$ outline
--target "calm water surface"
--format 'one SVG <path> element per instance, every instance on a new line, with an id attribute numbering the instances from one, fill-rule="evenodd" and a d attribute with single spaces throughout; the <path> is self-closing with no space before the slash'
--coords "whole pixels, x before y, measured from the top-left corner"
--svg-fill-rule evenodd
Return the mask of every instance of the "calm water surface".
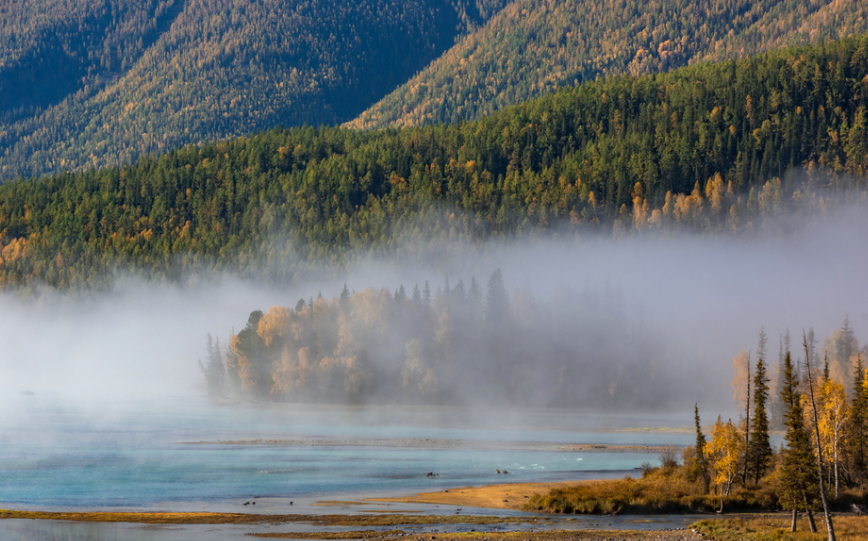
<path id="1" fill-rule="evenodd" d="M 155 404 L 96 404 L 71 406 L 62 400 L 36 396 L 24 396 L 5 404 L 0 415 L 0 507 L 27 509 L 140 509 L 340 513 L 369 511 L 375 504 L 338 509 L 310 505 L 319 500 L 339 500 L 502 482 L 621 477 L 646 462 L 656 462 L 656 453 L 591 453 L 551 452 L 552 443 L 592 443 L 626 445 L 691 444 L 692 433 L 602 430 L 636 427 L 689 426 L 691 415 L 607 414 L 561 410 L 488 411 L 445 408 L 383 407 L 353 408 L 296 406 L 214 406 L 200 398 L 176 399 Z M 253 527 L 167 527 L 0 520 L 0 538 L 62 540 L 95 539 L 237 539 Z M 293 445 L 245 445 L 212 443 L 257 438 L 301 441 Z M 540 443 L 517 451 L 502 442 Z M 483 449 L 481 442 L 498 442 L 501 448 Z M 242 506 L 257 497 L 257 508 Z M 509 470 L 509 476 L 497 475 L 496 469 Z M 419 511 L 445 512 L 432 506 Z M 292 526 L 282 525 L 280 531 L 291 531 Z"/>

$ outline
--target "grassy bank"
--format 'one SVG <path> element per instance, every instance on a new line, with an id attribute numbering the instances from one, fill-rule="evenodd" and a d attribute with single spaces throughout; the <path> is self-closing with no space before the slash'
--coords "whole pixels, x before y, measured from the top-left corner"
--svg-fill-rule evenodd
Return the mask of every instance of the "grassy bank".
<path id="1" fill-rule="evenodd" d="M 704 494 L 700 483 L 689 481 L 680 468 L 671 468 L 660 468 L 647 472 L 639 479 L 628 478 L 553 488 L 547 493 L 537 493 L 530 497 L 522 510 L 572 514 L 618 514 L 625 513 L 636 514 L 714 512 L 720 508 L 720 497 L 713 494 Z M 741 511 L 773 509 L 777 502 L 773 491 L 768 488 L 755 488 L 749 489 L 737 488 L 724 501 L 724 509 Z"/>
<path id="2" fill-rule="evenodd" d="M 770 516 L 699 521 L 692 527 L 714 541 L 819 541 L 827 538 L 825 526 L 820 513 L 815 518 L 819 533 L 815 534 L 810 533 L 807 519 L 803 516 L 798 522 L 796 534 L 790 532 L 790 517 L 780 514 Z M 836 536 L 839 541 L 863 541 L 868 538 L 868 517 L 836 516 L 832 519 L 836 530 Z"/>
<path id="3" fill-rule="evenodd" d="M 601 530 L 553 530 L 538 532 L 519 531 L 503 532 L 460 532 L 438 533 L 434 536 L 430 533 L 403 536 L 401 541 L 570 541 L 701 541 L 702 537 L 688 530 L 672 531 Z M 259 538 L 314 539 L 348 539 L 340 534 L 323 533 L 316 537 L 301 537 L 296 533 L 251 533 L 246 535 Z M 359 534 L 355 539 L 390 539 L 386 532 L 373 531 L 370 537 L 365 534 L 369 532 L 343 532 Z"/>

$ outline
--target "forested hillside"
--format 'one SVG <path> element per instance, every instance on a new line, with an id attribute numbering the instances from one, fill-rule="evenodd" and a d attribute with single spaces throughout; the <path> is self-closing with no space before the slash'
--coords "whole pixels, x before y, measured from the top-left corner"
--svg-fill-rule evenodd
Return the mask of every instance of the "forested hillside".
<path id="1" fill-rule="evenodd" d="M 508 0 L 422 0 L 418 2 L 379 0 L 340 2 L 329 0 L 244 0 L 101 0 L 77 3 L 59 0 L 17 0 L 0 7 L 0 179 L 131 162 L 139 155 L 170 150 L 186 144 L 228 138 L 281 125 L 332 124 L 350 120 L 453 45 L 457 36 L 479 26 Z"/>
<path id="2" fill-rule="evenodd" d="M 739 58 L 782 47 L 842 38 L 868 32 L 868 0 L 822 0 L 807 2 L 776 0 L 603 0 L 516 0 L 478 31 L 461 41 L 427 68 L 349 124 L 355 127 L 411 126 L 432 122 L 450 122 L 475 118 L 564 86 L 614 74 L 638 74 L 667 70 L 699 62 Z"/>
<path id="3" fill-rule="evenodd" d="M 829 190 L 864 187 L 868 156 L 868 36 L 825 44 L 777 51 L 753 58 L 685 68 L 667 74 L 615 77 L 559 91 L 470 123 L 363 132 L 338 128 L 277 129 L 249 138 L 189 147 L 127 166 L 0 185 L 0 279 L 4 285 L 37 281 L 61 287 L 99 284 L 118 265 L 169 280 L 192 268 L 221 269 L 274 281 L 290 280 L 301 267 L 316 261 L 339 263 L 356 254 L 374 252 L 391 256 L 410 241 L 475 241 L 556 230 L 561 234 L 592 229 L 627 233 L 631 230 L 685 228 L 696 231 L 749 231 L 774 214 L 802 215 L 826 207 Z"/>

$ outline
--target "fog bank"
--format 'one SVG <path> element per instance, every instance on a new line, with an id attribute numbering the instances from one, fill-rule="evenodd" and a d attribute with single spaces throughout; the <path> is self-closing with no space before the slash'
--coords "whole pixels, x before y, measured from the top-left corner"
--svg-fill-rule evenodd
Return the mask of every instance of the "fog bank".
<path id="1" fill-rule="evenodd" d="M 7 397 L 30 393 L 97 402 L 106 399 L 165 400 L 206 394 L 197 359 L 204 359 L 206 333 L 213 333 L 225 347 L 230 335 L 243 329 L 249 313 L 276 305 L 295 307 L 299 299 L 338 297 L 345 282 L 350 291 L 362 292 L 366 287 L 395 289 L 429 282 L 433 293 L 448 276 L 453 283 L 475 276 L 482 286 L 493 271 L 501 268 L 507 293 L 530 290 L 537 299 L 549 298 L 564 286 L 577 290 L 611 291 L 631 324 L 644 323 L 662 345 L 656 355 L 660 370 L 655 383 L 666 396 L 665 408 L 685 408 L 698 401 L 714 408 L 729 408 L 731 360 L 740 350 L 754 348 L 760 327 L 764 325 L 776 361 L 778 336 L 790 329 L 795 335 L 812 326 L 820 340 L 839 328 L 848 314 L 857 339 L 865 339 L 868 322 L 868 209 L 854 205 L 811 220 L 782 234 L 750 236 L 666 235 L 639 234 L 622 238 L 534 238 L 452 250 L 448 258 L 432 254 L 432 265 L 402 265 L 370 261 L 325 278 L 274 289 L 219 276 L 184 287 L 121 280 L 110 294 L 78 296 L 47 291 L 34 300 L 7 293 L 0 297 L 0 374 L 0 393 Z M 589 359 L 586 370 L 605 369 Z M 526 392 L 547 393 L 547 388 L 530 388 Z M 546 363 L 544 358 L 529 358 L 528 363 Z M 576 378 L 589 378 L 594 374 L 581 372 Z M 614 338 L 623 330 L 611 329 Z"/>

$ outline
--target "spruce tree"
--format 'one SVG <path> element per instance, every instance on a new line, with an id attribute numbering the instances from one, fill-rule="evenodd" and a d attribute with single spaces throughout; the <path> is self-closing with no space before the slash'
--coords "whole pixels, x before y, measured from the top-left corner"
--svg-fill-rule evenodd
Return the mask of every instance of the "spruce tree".
<path id="1" fill-rule="evenodd" d="M 849 430 L 850 434 L 850 454 L 853 467 L 853 473 L 854 481 L 858 483 L 860 487 L 864 487 L 866 468 L 865 450 L 866 444 L 866 419 L 865 408 L 868 403 L 868 391 L 864 387 L 865 368 L 862 356 L 858 355 L 854 366 L 853 387 L 850 404 Z"/>
<path id="2" fill-rule="evenodd" d="M 805 427 L 801 395 L 798 388 L 799 380 L 788 351 L 784 361 L 784 384 L 781 390 L 781 397 L 786 409 L 785 414 L 785 435 L 786 447 L 783 451 L 783 460 L 778 491 L 779 500 L 784 508 L 791 508 L 793 514 L 791 531 L 796 532 L 796 519 L 799 507 L 805 504 L 806 512 L 810 512 L 809 498 L 813 499 L 817 485 L 817 474 L 814 466 L 815 460 L 808 431 Z"/>
<path id="3" fill-rule="evenodd" d="M 761 356 L 757 363 L 754 381 L 754 411 L 751 430 L 750 445 L 747 451 L 747 457 L 754 475 L 754 482 L 758 483 L 760 479 L 770 464 L 772 453 L 769 436 L 769 424 L 766 409 L 769 391 L 768 382 L 764 360 Z"/>
<path id="4" fill-rule="evenodd" d="M 344 283 L 343 288 L 340 295 L 340 305 L 345 311 L 349 305 L 351 295 L 348 288 L 346 283 Z"/>
<path id="5" fill-rule="evenodd" d="M 710 484 L 709 464 L 705 453 L 706 439 L 701 429 L 701 424 L 698 409 L 698 404 L 695 404 L 695 419 L 696 437 L 695 456 L 693 466 L 693 473 L 694 477 L 702 481 L 704 493 L 708 493 Z"/>

